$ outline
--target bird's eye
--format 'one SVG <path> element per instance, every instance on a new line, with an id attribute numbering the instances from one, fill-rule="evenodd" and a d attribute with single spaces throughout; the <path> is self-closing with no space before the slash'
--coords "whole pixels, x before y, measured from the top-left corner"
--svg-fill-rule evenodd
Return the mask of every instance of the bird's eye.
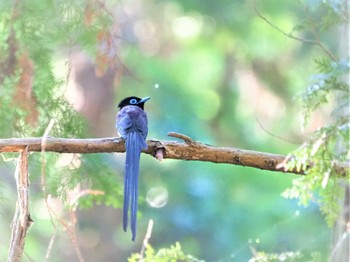
<path id="1" fill-rule="evenodd" d="M 132 99 L 128 102 L 133 105 L 137 104 L 137 100 L 136 99 Z"/>

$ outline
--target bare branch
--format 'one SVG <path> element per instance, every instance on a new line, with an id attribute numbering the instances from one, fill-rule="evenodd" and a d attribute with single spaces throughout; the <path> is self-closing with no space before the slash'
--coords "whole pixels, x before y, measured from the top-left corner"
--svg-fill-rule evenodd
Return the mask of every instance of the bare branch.
<path id="1" fill-rule="evenodd" d="M 191 138 L 188 140 L 187 136 L 182 135 L 186 140 L 191 142 L 183 143 L 171 141 L 167 141 L 147 140 L 148 148 L 142 152 L 154 156 L 159 155 L 159 151 L 163 150 L 162 158 L 167 159 L 177 159 L 197 161 L 204 161 L 216 163 L 224 163 L 252 167 L 266 170 L 284 172 L 299 174 L 303 174 L 305 170 L 285 170 L 284 165 L 279 163 L 285 163 L 286 156 L 262 152 L 226 147 L 217 147 L 205 144 L 195 141 Z M 46 137 L 45 151 L 61 153 L 100 153 L 125 152 L 124 140 L 120 138 L 101 138 L 79 139 L 60 138 Z M 28 151 L 37 152 L 41 152 L 41 138 L 13 138 L 11 139 L 0 139 L 0 152 L 17 152 L 28 146 Z M 349 164 L 335 163 L 336 172 L 343 176 L 347 176 L 350 168 Z"/>
<path id="2" fill-rule="evenodd" d="M 30 227 L 33 221 L 30 217 L 29 210 L 28 194 L 29 190 L 28 167 L 28 147 L 24 147 L 20 155 L 15 173 L 17 190 L 18 196 L 17 200 L 15 214 L 11 226 L 12 231 L 11 236 L 11 242 L 10 244 L 8 262 L 17 262 L 21 261 L 24 249 L 25 239 L 28 228 Z"/>
<path id="3" fill-rule="evenodd" d="M 285 31 L 277 26 L 264 16 L 262 14 L 258 9 L 256 6 L 255 2 L 253 2 L 253 6 L 254 10 L 258 16 L 273 28 L 281 33 L 287 37 L 288 37 L 297 41 L 304 43 L 315 45 L 321 48 L 333 61 L 337 61 L 337 58 L 328 50 L 326 46 L 322 44 L 319 40 L 307 39 L 293 35 L 293 34 L 285 32 Z"/>
<path id="4" fill-rule="evenodd" d="M 148 245 L 149 240 L 151 237 L 153 226 L 153 221 L 154 220 L 150 219 L 148 225 L 146 234 L 144 238 L 142 247 L 140 253 L 140 257 L 139 262 L 144 262 L 144 255 Z"/>

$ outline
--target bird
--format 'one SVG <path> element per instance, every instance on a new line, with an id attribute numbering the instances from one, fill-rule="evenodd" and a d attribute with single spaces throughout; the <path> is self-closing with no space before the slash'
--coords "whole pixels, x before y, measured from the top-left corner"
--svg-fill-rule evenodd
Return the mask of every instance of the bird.
<path id="1" fill-rule="evenodd" d="M 144 110 L 144 103 L 150 99 L 150 97 L 140 98 L 135 96 L 131 96 L 124 99 L 118 104 L 119 110 L 116 121 L 116 127 L 119 134 L 125 140 L 126 156 L 125 164 L 124 185 L 123 221 L 123 228 L 125 232 L 127 231 L 129 216 L 129 206 L 130 208 L 130 226 L 132 234 L 132 241 L 135 241 L 136 236 L 137 220 L 138 198 L 138 188 L 139 166 L 140 157 L 142 149 L 147 149 L 146 139 L 148 132 L 148 121 L 146 112 Z"/>

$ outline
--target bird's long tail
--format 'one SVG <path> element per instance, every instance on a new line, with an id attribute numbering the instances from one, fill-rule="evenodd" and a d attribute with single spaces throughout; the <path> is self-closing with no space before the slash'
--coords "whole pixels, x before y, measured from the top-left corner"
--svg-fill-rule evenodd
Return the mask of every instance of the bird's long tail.
<path id="1" fill-rule="evenodd" d="M 138 185 L 139 169 L 139 165 L 141 150 L 147 148 L 147 144 L 139 131 L 128 133 L 126 139 L 126 162 L 125 166 L 124 189 L 124 196 L 123 219 L 123 227 L 124 231 L 127 231 L 129 212 L 129 205 L 131 206 L 130 211 L 131 223 L 132 239 L 134 242 L 136 235 L 137 220 L 138 198 Z"/>

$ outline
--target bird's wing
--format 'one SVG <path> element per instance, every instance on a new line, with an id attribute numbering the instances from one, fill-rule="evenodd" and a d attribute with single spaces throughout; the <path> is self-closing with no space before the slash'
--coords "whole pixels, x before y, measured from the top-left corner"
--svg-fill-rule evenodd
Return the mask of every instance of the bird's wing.
<path id="1" fill-rule="evenodd" d="M 148 122 L 146 114 L 143 111 L 142 113 L 144 114 L 140 114 L 136 120 L 136 124 L 137 128 L 140 132 L 145 141 L 148 133 Z M 144 145 L 142 145 L 142 148 L 147 148 L 147 144 L 146 146 L 144 142 Z"/>
<path id="2" fill-rule="evenodd" d="M 117 116 L 116 127 L 118 131 L 121 136 L 121 137 L 126 138 L 127 132 L 127 131 L 132 125 L 132 121 L 129 114 L 121 110 L 121 111 L 118 112 Z"/>

